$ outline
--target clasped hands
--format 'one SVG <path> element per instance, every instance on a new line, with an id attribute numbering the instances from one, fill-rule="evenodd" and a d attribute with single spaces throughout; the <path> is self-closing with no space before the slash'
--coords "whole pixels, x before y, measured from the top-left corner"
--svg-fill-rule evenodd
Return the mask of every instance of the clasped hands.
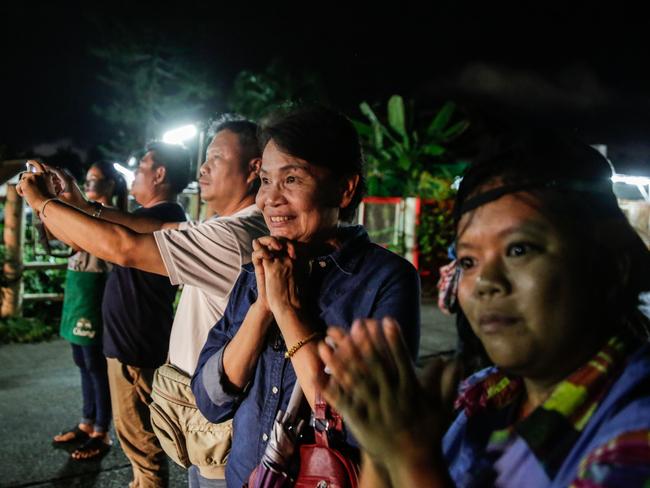
<path id="1" fill-rule="evenodd" d="M 289 312 L 299 312 L 301 308 L 298 286 L 298 282 L 301 281 L 302 262 L 298 259 L 296 244 L 289 240 L 270 236 L 264 236 L 253 241 L 252 261 L 255 271 L 258 291 L 257 304 L 277 319 L 283 314 Z"/>

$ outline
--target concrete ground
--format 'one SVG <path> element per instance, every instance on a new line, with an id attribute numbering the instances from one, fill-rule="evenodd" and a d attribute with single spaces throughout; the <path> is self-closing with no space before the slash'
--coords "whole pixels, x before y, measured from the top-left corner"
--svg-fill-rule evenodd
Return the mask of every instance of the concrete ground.
<path id="1" fill-rule="evenodd" d="M 48 343 L 0 346 L 0 487 L 54 487 L 59 488 L 126 487 L 131 479 L 131 467 L 116 441 L 107 455 L 98 461 L 72 461 L 69 456 L 72 449 L 54 448 L 50 438 L 64 428 L 73 426 L 80 416 L 81 400 L 79 374 L 72 360 L 69 344 L 62 340 L 55 340 Z M 424 303 L 422 309 L 422 335 L 420 356 L 425 357 L 453 350 L 455 345 L 456 337 L 453 319 L 440 313 L 432 303 Z M 170 462 L 170 488 L 187 486 L 186 471 Z"/>

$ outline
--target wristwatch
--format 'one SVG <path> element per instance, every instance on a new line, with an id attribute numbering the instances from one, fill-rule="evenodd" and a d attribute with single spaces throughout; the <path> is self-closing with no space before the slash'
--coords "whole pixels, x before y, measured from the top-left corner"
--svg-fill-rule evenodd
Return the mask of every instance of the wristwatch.
<path id="1" fill-rule="evenodd" d="M 89 201 L 90 205 L 92 206 L 93 210 L 91 214 L 93 218 L 99 218 L 102 212 L 104 207 L 103 206 L 100 202 L 94 201 Z"/>

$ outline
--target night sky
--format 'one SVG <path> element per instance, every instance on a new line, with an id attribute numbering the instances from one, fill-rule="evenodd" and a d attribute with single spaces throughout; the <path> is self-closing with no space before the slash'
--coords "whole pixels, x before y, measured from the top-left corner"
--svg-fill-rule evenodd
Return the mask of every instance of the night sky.
<path id="1" fill-rule="evenodd" d="M 240 2 L 178 2 L 174 5 L 115 2 L 98 5 L 57 2 L 23 5 L 5 3 L 0 9 L 2 75 L 0 79 L 0 144 L 8 145 L 14 152 L 66 142 L 85 151 L 102 140 L 107 130 L 92 112 L 91 105 L 104 103 L 109 95 L 97 78 L 102 63 L 90 54 L 89 47 L 100 45 L 118 34 L 115 24 L 134 32 L 154 30 L 189 52 L 193 62 L 203 67 L 221 92 L 226 94 L 239 70 L 263 70 L 272 59 L 280 59 L 296 73 L 307 71 L 317 73 L 327 88 L 330 103 L 354 115 L 361 100 L 380 102 L 397 92 L 413 99 L 422 111 L 431 111 L 450 98 L 468 110 L 492 111 L 514 121 L 531 121 L 571 131 L 591 143 L 607 143 L 610 148 L 610 156 L 630 168 L 642 170 L 650 166 L 650 21 L 646 15 L 620 4 L 598 7 L 589 2 L 547 2 L 535 8 L 520 3 L 495 7 L 496 2 L 432 2 L 430 7 L 389 6 L 382 9 L 373 4 L 308 2 L 299 10 L 276 6 L 260 8 Z"/>

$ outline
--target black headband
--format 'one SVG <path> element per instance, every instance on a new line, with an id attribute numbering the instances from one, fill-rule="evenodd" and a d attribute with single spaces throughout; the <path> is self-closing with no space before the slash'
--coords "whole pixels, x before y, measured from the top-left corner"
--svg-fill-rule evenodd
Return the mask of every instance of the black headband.
<path id="1" fill-rule="evenodd" d="M 507 194 L 516 193 L 533 189 L 554 188 L 597 194 L 604 196 L 609 195 L 614 198 L 611 182 L 604 180 L 554 180 L 538 180 L 500 186 L 471 197 L 463 202 L 454 212 L 457 221 L 464 214 L 481 206 L 498 199 Z"/>

